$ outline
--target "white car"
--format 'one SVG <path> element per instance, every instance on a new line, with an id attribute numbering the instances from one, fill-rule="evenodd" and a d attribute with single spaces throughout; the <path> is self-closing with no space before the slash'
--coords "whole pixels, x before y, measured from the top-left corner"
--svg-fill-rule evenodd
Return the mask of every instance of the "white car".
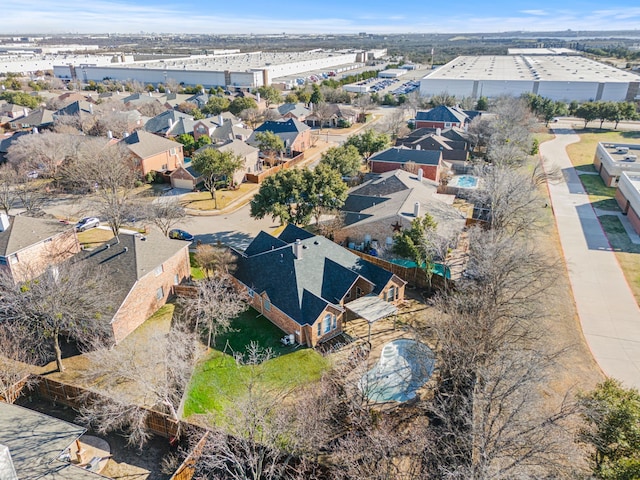
<path id="1" fill-rule="evenodd" d="M 85 217 L 78 222 L 75 226 L 75 228 L 78 232 L 82 232 L 86 230 L 100 226 L 100 222 L 98 218 L 94 217 Z"/>

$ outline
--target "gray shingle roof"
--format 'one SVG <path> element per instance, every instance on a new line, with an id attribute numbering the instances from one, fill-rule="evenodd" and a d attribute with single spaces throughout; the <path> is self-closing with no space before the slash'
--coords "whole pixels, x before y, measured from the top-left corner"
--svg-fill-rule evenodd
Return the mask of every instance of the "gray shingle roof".
<path id="1" fill-rule="evenodd" d="M 450 107 L 441 105 L 439 106 L 427 111 L 421 111 L 417 112 L 415 119 L 419 121 L 448 122 L 465 124 L 471 119 L 467 113 L 456 107 Z"/>
<path id="2" fill-rule="evenodd" d="M 16 253 L 25 248 L 39 243 L 45 240 L 68 230 L 73 229 L 73 226 L 63 224 L 56 220 L 19 216 L 9 217 L 10 227 L 5 231 L 0 233 L 0 256 L 7 256 Z"/>
<path id="3" fill-rule="evenodd" d="M 177 135 L 185 133 L 192 133 L 195 121 L 193 116 L 173 110 L 166 110 L 166 111 L 150 119 L 145 123 L 144 128 L 147 132 L 166 135 L 166 134 Z M 171 122 L 171 127 L 169 126 L 169 122 Z"/>
<path id="4" fill-rule="evenodd" d="M 143 159 L 169 150 L 173 148 L 177 148 L 181 147 L 181 144 L 154 134 L 142 130 L 137 130 L 120 141 L 127 145 L 131 152 Z"/>
<path id="5" fill-rule="evenodd" d="M 419 165 L 438 165 L 441 159 L 441 155 L 440 151 L 426 150 L 417 150 L 404 147 L 392 147 L 377 153 L 370 157 L 369 161 L 374 162 L 378 161 L 383 162 L 390 162 L 402 164 L 409 162 L 413 162 Z"/>
<path id="6" fill-rule="evenodd" d="M 361 277 L 374 285 L 374 294 L 379 294 L 391 278 L 393 274 L 359 257 L 322 236 L 315 236 L 292 225 L 288 225 L 278 239 L 269 240 L 267 232 L 258 236 L 243 254 L 238 255 L 235 275 L 240 281 L 259 294 L 266 293 L 271 303 L 301 325 L 312 324 L 329 304 L 341 308 L 339 304 L 356 280 Z M 302 253 L 301 258 L 295 258 L 292 239 L 301 239 Z"/>

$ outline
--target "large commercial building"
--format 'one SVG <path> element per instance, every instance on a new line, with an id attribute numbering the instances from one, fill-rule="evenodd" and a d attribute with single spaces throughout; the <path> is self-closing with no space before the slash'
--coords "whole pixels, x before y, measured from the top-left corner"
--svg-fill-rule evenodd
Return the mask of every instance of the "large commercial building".
<path id="1" fill-rule="evenodd" d="M 559 101 L 631 101 L 637 98 L 639 93 L 640 78 L 637 74 L 625 71 L 579 56 L 553 55 L 506 55 L 504 56 L 461 56 L 427 75 L 421 80 L 420 89 L 421 96 L 433 96 L 444 92 L 457 97 L 494 97 L 502 95 L 518 96 L 525 93 L 531 93 Z"/>
<path id="2" fill-rule="evenodd" d="M 107 79 L 122 81 L 135 80 L 145 84 L 150 83 L 154 85 L 172 80 L 188 85 L 202 85 L 206 87 L 238 87 L 253 88 L 271 84 L 274 79 L 315 71 L 332 70 L 339 66 L 350 65 L 363 58 L 363 52 L 351 51 L 345 52 L 315 50 L 303 52 L 257 52 L 214 55 L 201 55 L 177 59 L 163 59 L 122 64 L 100 65 L 92 65 L 85 62 L 81 65 L 60 65 L 54 67 L 54 72 L 57 77 L 64 79 L 76 79 L 83 82 L 92 80 L 97 82 Z"/>

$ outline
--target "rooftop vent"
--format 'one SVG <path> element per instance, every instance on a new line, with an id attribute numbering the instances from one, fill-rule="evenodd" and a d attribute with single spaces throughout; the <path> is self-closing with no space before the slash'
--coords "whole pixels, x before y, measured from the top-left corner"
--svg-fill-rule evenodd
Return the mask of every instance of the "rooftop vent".
<path id="1" fill-rule="evenodd" d="M 625 154 L 628 153 L 629 149 L 629 147 L 621 146 L 616 147 L 616 153 L 621 153 Z"/>
<path id="2" fill-rule="evenodd" d="M 636 162 L 637 160 L 637 155 L 629 154 L 628 154 L 624 156 L 624 160 L 630 162 Z"/>

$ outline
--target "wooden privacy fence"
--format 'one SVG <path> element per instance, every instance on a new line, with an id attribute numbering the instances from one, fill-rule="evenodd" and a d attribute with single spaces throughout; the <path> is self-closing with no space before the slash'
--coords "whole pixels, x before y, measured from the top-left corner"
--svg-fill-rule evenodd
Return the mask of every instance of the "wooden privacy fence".
<path id="1" fill-rule="evenodd" d="M 24 388 L 29 382 L 31 375 L 27 375 L 17 382 L 9 386 L 6 390 L 6 397 L 0 392 L 0 401 L 6 403 L 13 404 L 20 396 Z"/>
<path id="2" fill-rule="evenodd" d="M 209 435 L 209 431 L 204 431 L 201 438 L 193 449 L 171 477 L 170 480 L 191 480 L 195 473 L 197 462 L 202 454 Z"/>
<path id="3" fill-rule="evenodd" d="M 434 274 L 431 279 L 431 286 L 423 269 L 416 267 L 405 267 L 374 256 L 369 255 L 360 251 L 348 249 L 353 253 L 366 260 L 389 271 L 405 281 L 409 284 L 420 288 L 443 287 L 444 283 L 444 279 L 440 275 Z M 447 285 L 451 286 L 451 280 L 447 280 Z"/>
<path id="4" fill-rule="evenodd" d="M 290 168 L 300 163 L 304 158 L 304 153 L 301 153 L 296 156 L 292 158 L 281 164 L 275 166 L 256 174 L 249 173 L 245 174 L 247 182 L 252 183 L 260 184 L 266 178 L 280 171 L 280 170 Z"/>

